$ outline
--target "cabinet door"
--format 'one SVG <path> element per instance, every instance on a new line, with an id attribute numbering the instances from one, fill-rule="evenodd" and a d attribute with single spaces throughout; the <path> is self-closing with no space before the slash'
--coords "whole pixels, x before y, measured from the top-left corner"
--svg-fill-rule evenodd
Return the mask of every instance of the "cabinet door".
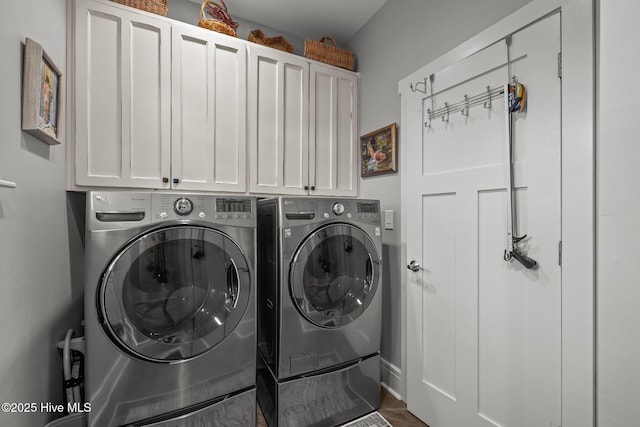
<path id="1" fill-rule="evenodd" d="M 215 32 L 192 26 L 173 25 L 172 43 L 172 187 L 180 190 L 229 191 L 246 192 L 246 48 L 244 42 Z"/>
<path id="2" fill-rule="evenodd" d="M 167 188 L 170 169 L 170 31 L 170 25 L 145 13 L 93 1 L 77 1 L 75 13 L 75 153 L 76 185 L 150 188 Z"/>
<path id="3" fill-rule="evenodd" d="M 310 151 L 309 160 L 311 195 L 357 196 L 357 181 L 358 161 L 357 156 L 358 76 L 351 72 L 339 70 L 333 67 L 312 63 L 310 69 Z"/>
<path id="4" fill-rule="evenodd" d="M 302 58 L 269 48 L 251 44 L 249 48 L 249 113 L 250 191 L 256 193 L 299 195 L 308 194 L 308 111 L 309 63 Z"/>

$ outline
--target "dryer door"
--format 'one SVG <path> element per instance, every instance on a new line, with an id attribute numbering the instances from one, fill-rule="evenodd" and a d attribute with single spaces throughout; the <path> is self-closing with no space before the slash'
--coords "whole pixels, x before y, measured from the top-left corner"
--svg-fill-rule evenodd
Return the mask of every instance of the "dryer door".
<path id="1" fill-rule="evenodd" d="M 127 244 L 111 261 L 102 277 L 97 296 L 98 312 L 107 335 L 120 347 L 128 353 L 143 359 L 161 362 L 172 362 L 193 358 L 211 349 L 233 331 L 241 320 L 249 302 L 251 287 L 249 264 L 239 247 L 225 234 L 209 228 L 192 226 L 173 226 L 152 231 L 139 236 Z"/>
<path id="2" fill-rule="evenodd" d="M 372 241 L 360 228 L 347 224 L 331 224 L 317 230 L 307 237 L 296 252 L 291 264 L 290 283 L 291 295 L 300 312 L 311 322 L 321 327 L 339 327 L 354 321 L 367 309 L 375 294 L 379 283 L 380 259 Z"/>

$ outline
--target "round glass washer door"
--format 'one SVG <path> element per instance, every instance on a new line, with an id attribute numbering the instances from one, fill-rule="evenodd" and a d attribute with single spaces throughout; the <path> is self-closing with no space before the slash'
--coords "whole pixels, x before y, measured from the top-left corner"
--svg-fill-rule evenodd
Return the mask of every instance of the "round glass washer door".
<path id="1" fill-rule="evenodd" d="M 105 270 L 97 295 L 97 304 L 103 327 L 111 339 L 126 352 L 143 359 L 160 362 L 172 362 L 194 358 L 213 348 L 235 329 L 242 318 L 247 307 L 251 290 L 249 266 L 240 248 L 224 233 L 204 227 L 186 226 L 173 226 L 152 231 L 133 239 L 114 257 Z"/>
<path id="2" fill-rule="evenodd" d="M 373 299 L 379 283 L 379 257 L 372 241 L 360 228 L 347 224 L 331 224 L 317 230 L 307 237 L 300 246 L 293 257 L 290 275 L 290 291 L 297 308 L 308 320 L 316 325 L 329 328 L 343 326 L 353 321 L 365 312 Z"/>

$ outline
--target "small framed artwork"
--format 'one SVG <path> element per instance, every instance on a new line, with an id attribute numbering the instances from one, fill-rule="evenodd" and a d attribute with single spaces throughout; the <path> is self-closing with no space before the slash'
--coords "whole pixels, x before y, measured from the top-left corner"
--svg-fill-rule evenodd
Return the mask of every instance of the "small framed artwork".
<path id="1" fill-rule="evenodd" d="M 52 145 L 61 143 L 62 126 L 63 77 L 59 69 L 39 44 L 27 37 L 25 44 L 24 57 L 23 92 L 22 125 L 23 130 L 35 136 L 44 142 Z"/>
<path id="2" fill-rule="evenodd" d="M 360 137 L 361 159 L 361 177 L 365 177 L 394 172 L 397 172 L 397 154 L 396 131 L 396 122 Z"/>

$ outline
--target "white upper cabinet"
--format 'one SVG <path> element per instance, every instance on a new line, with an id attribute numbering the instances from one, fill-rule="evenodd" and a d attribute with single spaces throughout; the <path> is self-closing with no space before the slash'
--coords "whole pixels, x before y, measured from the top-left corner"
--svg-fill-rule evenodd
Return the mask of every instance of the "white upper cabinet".
<path id="1" fill-rule="evenodd" d="M 172 50 L 172 188 L 184 190 L 228 191 L 246 192 L 246 117 L 247 113 L 246 96 L 246 47 L 244 42 L 211 31 L 188 25 L 173 25 Z"/>
<path id="2" fill-rule="evenodd" d="M 68 189 L 79 190 L 95 187 L 166 189 L 264 194 L 340 196 L 357 196 L 358 74 L 301 57 L 104 0 L 75 0 L 70 29 L 70 121 L 74 134 L 68 149 Z"/>
<path id="3" fill-rule="evenodd" d="M 310 194 L 328 196 L 356 196 L 358 181 L 358 145 L 358 78 L 356 74 L 312 62 L 310 69 L 310 129 L 309 160 Z"/>
<path id="4" fill-rule="evenodd" d="M 75 184 L 87 186 L 107 186 L 149 188 L 169 188 L 170 164 L 170 124 L 171 116 L 170 73 L 171 69 L 170 26 L 166 21 L 97 2 L 77 1 L 75 13 Z"/>
<path id="5" fill-rule="evenodd" d="M 249 45 L 249 116 L 250 178 L 250 191 L 255 193 L 300 195 L 357 196 L 357 112 L 358 76 L 354 73 L 340 70 L 334 67 L 312 63 L 297 56 L 260 46 Z"/>
<path id="6" fill-rule="evenodd" d="M 78 0 L 76 4 L 74 33 L 75 71 L 75 120 L 76 132 L 74 157 L 75 179 L 72 186 L 96 186 L 238 192 L 246 192 L 246 45 L 242 41 L 190 25 L 183 25 L 139 11 L 106 2 Z"/>
<path id="7" fill-rule="evenodd" d="M 250 191 L 256 193 L 298 195 L 308 194 L 308 129 L 309 63 L 300 57 L 266 47 L 250 44 L 249 49 L 249 114 Z"/>

